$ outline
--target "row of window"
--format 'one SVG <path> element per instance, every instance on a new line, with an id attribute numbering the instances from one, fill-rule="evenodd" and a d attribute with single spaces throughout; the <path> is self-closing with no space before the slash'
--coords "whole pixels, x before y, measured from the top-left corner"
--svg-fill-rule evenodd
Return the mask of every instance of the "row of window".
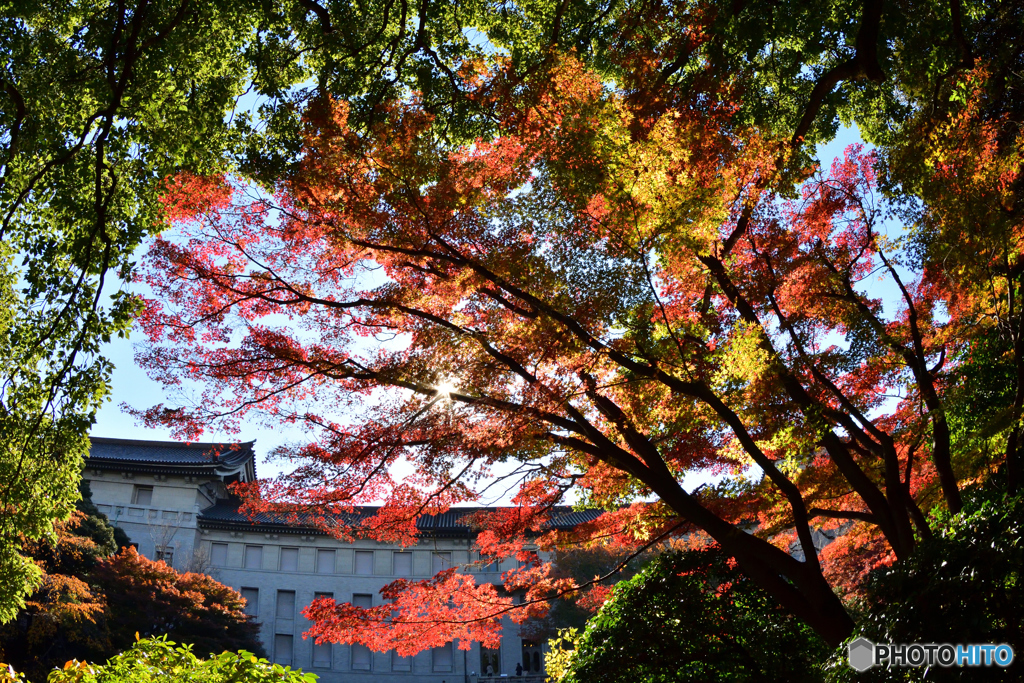
<path id="1" fill-rule="evenodd" d="M 409 551 L 392 551 L 391 555 L 392 563 L 390 575 L 402 577 L 413 577 L 413 553 Z M 337 551 L 333 549 L 316 549 L 315 564 L 314 571 L 319 574 L 337 574 Z M 242 568 L 251 569 L 264 569 L 264 545 L 246 545 L 243 553 Z M 375 552 L 355 550 L 354 555 L 354 575 L 373 575 Z M 297 572 L 299 549 L 284 547 L 280 549 L 278 561 L 278 571 Z M 448 551 L 436 551 L 431 553 L 432 561 L 431 573 L 435 574 L 452 567 L 452 553 Z M 216 543 L 211 544 L 211 564 L 215 567 L 228 567 L 228 543 Z M 480 566 L 480 571 L 499 571 L 499 562 L 495 561 Z"/>
<path id="2" fill-rule="evenodd" d="M 296 592 L 292 590 L 278 590 L 276 594 L 275 615 L 276 619 L 290 620 L 294 619 L 296 614 Z M 253 616 L 259 616 L 259 589 L 251 587 L 242 587 L 239 592 L 246 601 L 245 612 Z M 372 606 L 372 594 L 353 594 L 351 604 L 358 607 L 368 608 Z M 333 599 L 334 594 L 330 592 L 315 592 L 314 600 L 324 598 Z"/>
<path id="3" fill-rule="evenodd" d="M 274 661 L 285 666 L 296 664 L 294 657 L 294 636 L 290 634 L 277 634 L 274 638 Z M 431 649 L 431 668 L 433 672 L 442 673 L 453 672 L 454 656 L 452 643 L 448 643 L 444 646 Z M 354 643 L 350 648 L 350 657 L 349 668 L 356 671 L 371 671 L 373 667 L 372 651 L 366 646 Z M 333 667 L 333 646 L 329 643 L 319 644 L 313 643 L 311 662 L 313 668 L 328 669 Z M 400 657 L 396 651 L 390 651 L 390 670 L 394 672 L 411 672 L 413 668 L 413 657 Z"/>
<path id="4" fill-rule="evenodd" d="M 296 618 L 296 592 L 292 590 L 278 590 L 276 594 L 275 615 L 277 620 L 289 621 Z M 294 637 L 290 634 L 275 634 L 275 661 L 284 665 L 292 665 Z M 501 671 L 500 650 L 480 647 L 480 673 L 487 675 L 498 675 Z M 523 669 L 528 673 L 532 671 L 540 672 L 540 645 L 524 640 L 522 657 Z M 370 670 L 372 663 L 371 651 L 365 646 L 354 643 L 351 647 L 350 667 L 354 670 Z M 432 650 L 432 670 L 436 672 L 451 672 L 452 652 L 450 644 Z M 318 645 L 313 643 L 312 666 L 318 668 L 332 668 L 332 646 L 328 643 Z M 255 616 L 259 616 L 259 588 L 241 586 L 240 593 L 246 600 L 246 613 Z M 391 671 L 404 672 L 412 671 L 412 657 L 399 657 L 396 652 L 391 652 Z M 369 609 L 373 606 L 373 594 L 352 594 L 351 602 L 352 606 Z M 330 592 L 316 592 L 313 600 L 325 598 L 333 599 L 334 594 Z"/>
<path id="5" fill-rule="evenodd" d="M 539 644 L 523 640 L 521 663 L 518 670 L 527 674 L 542 674 L 544 670 L 542 663 L 542 652 Z M 436 673 L 452 673 L 454 665 L 454 650 L 452 642 L 443 646 L 431 649 L 431 670 Z M 274 644 L 274 661 L 283 665 L 290 666 L 296 664 L 294 654 L 294 636 L 289 634 L 276 634 Z M 373 667 L 372 651 L 366 646 L 354 643 L 350 648 L 349 669 L 356 671 L 371 671 Z M 487 676 L 502 675 L 500 650 L 480 647 L 480 674 Z M 329 643 L 317 644 L 313 642 L 311 662 L 313 668 L 329 669 L 334 667 L 333 645 Z M 391 672 L 413 672 L 413 656 L 401 657 L 395 650 L 388 654 Z"/>

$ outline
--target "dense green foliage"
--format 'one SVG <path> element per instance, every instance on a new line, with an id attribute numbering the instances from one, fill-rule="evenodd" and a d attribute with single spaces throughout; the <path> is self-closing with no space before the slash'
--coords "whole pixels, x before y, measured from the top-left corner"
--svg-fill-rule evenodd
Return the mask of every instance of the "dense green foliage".
<path id="1" fill-rule="evenodd" d="M 246 86 L 247 71 L 237 58 L 252 20 L 238 3 L 132 2 L 3 2 L 0 29 L 0 296 L 0 443 L 0 577 L 0 621 L 11 619 L 25 594 L 40 578 L 32 563 L 19 554 L 20 539 L 35 541 L 52 532 L 52 523 L 71 513 L 89 429 L 97 409 L 108 395 L 111 365 L 102 355 L 102 345 L 116 335 L 125 335 L 139 306 L 118 284 L 130 275 L 133 254 L 143 238 L 162 225 L 157 197 L 163 178 L 184 167 L 200 173 L 220 169 L 229 135 L 223 116 Z"/>
<path id="2" fill-rule="evenodd" d="M 765 592 L 734 568 L 718 550 L 683 552 L 667 552 L 657 557 L 635 577 L 616 585 L 613 598 L 589 622 L 568 662 L 560 683 L 611 683 L 707 681 L 820 681 L 817 666 L 827 653 L 827 647 L 809 628 L 780 608 Z"/>
<path id="3" fill-rule="evenodd" d="M 1016 653 L 1024 652 L 1024 615 L 1020 612 L 1024 601 L 1024 497 L 1007 495 L 997 485 L 965 490 L 965 507 L 959 515 L 943 515 L 939 522 L 941 533 L 919 545 L 910 559 L 873 572 L 865 584 L 866 599 L 857 634 L 875 642 L 912 643 L 1009 643 Z M 1020 681 L 1024 665 L 1018 653 L 1012 667 L 933 669 L 925 676 L 925 668 L 889 670 L 877 667 L 858 675 L 846 665 L 845 650 L 840 649 L 829 664 L 829 681 L 898 681 L 903 680 Z"/>
<path id="4" fill-rule="evenodd" d="M 269 662 L 248 651 L 226 652 L 203 659 L 196 657 L 190 646 L 179 646 L 164 637 L 138 640 L 131 648 L 102 664 L 94 664 L 72 661 L 64 668 L 50 673 L 48 683 L 293 683 L 313 683 L 318 679 L 316 675 Z"/>

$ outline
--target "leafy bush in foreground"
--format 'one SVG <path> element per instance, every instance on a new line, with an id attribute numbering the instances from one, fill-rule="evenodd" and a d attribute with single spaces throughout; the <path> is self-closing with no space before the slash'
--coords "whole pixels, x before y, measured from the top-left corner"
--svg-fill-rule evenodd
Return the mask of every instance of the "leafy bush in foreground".
<path id="1" fill-rule="evenodd" d="M 837 683 L 848 681 L 1018 681 L 1024 679 L 1024 565 L 1024 497 L 1006 495 L 1002 487 L 992 484 L 964 492 L 964 507 L 960 515 L 939 515 L 936 537 L 921 542 L 909 559 L 872 573 L 866 583 L 864 613 L 852 638 L 863 636 L 874 642 L 913 643 L 1010 643 L 1016 654 L 1014 665 L 1004 670 L 996 667 L 933 669 L 918 668 L 892 669 L 874 668 L 860 675 L 847 666 L 845 648 L 836 651 L 827 668 L 828 679 Z"/>
<path id="2" fill-rule="evenodd" d="M 48 683 L 281 683 L 315 683 L 318 676 L 269 662 L 247 651 L 226 652 L 203 659 L 196 657 L 190 646 L 180 646 L 164 637 L 140 640 L 129 650 L 110 659 L 104 664 L 90 664 L 73 660 L 60 669 L 50 673 Z"/>
<path id="3" fill-rule="evenodd" d="M 774 599 L 738 571 L 719 550 L 667 552 L 654 559 L 640 574 L 615 586 L 614 596 L 589 623 L 569 656 L 554 646 L 548 658 L 548 671 L 561 683 L 665 683 L 735 681 L 819 681 L 818 665 L 828 654 L 827 646 L 810 628 L 781 608 Z"/>

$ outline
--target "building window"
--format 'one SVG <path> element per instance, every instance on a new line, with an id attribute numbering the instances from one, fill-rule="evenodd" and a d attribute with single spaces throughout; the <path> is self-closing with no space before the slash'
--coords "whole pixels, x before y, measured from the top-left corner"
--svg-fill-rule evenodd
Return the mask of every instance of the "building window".
<path id="1" fill-rule="evenodd" d="M 279 664 L 289 666 L 292 664 L 293 656 L 293 636 L 285 634 L 276 634 L 274 641 L 275 652 L 274 661 Z"/>
<path id="2" fill-rule="evenodd" d="M 393 575 L 401 577 L 412 577 L 412 552 L 393 552 Z"/>
<path id="3" fill-rule="evenodd" d="M 373 551 L 355 551 L 355 574 L 364 575 L 373 575 L 373 563 L 374 555 Z"/>
<path id="4" fill-rule="evenodd" d="M 332 664 L 332 644 L 328 642 L 317 644 L 314 642 L 313 646 L 312 661 L 312 666 L 315 668 L 330 669 Z"/>
<path id="5" fill-rule="evenodd" d="M 436 575 L 442 571 L 449 569 L 452 565 L 452 556 L 451 552 L 439 552 L 435 551 L 432 555 L 432 573 Z"/>
<path id="6" fill-rule="evenodd" d="M 259 590 L 256 588 L 241 587 L 240 592 L 241 596 L 246 600 L 246 605 L 244 609 L 245 613 L 252 616 L 258 616 L 258 606 Z"/>
<path id="7" fill-rule="evenodd" d="M 249 569 L 262 569 L 263 547 L 261 546 L 250 546 L 245 546 L 244 559 L 244 568 Z"/>
<path id="8" fill-rule="evenodd" d="M 318 549 L 316 552 L 316 573 L 323 574 L 333 574 L 335 571 L 335 550 Z"/>
<path id="9" fill-rule="evenodd" d="M 367 646 L 359 644 L 353 644 L 351 647 L 351 665 L 353 670 L 358 670 L 367 671 L 371 670 L 371 651 Z"/>
<path id="10" fill-rule="evenodd" d="M 501 672 L 501 667 L 500 650 L 487 648 L 480 646 L 480 670 L 482 675 L 491 676 L 498 676 Z"/>
<path id="11" fill-rule="evenodd" d="M 452 643 L 448 643 L 441 647 L 436 647 L 432 649 L 432 670 L 435 672 L 453 672 L 453 654 Z"/>
<path id="12" fill-rule="evenodd" d="M 173 556 L 174 550 L 172 546 L 156 546 L 154 559 L 157 561 L 162 561 L 170 567 L 173 567 Z"/>
<path id="13" fill-rule="evenodd" d="M 227 567 L 228 547 L 228 543 L 211 543 L 211 564 L 215 567 Z"/>
<path id="14" fill-rule="evenodd" d="M 294 572 L 298 571 L 298 548 L 282 548 L 280 552 L 280 571 L 287 571 Z"/>
<path id="15" fill-rule="evenodd" d="M 133 490 L 132 501 L 133 504 L 147 507 L 152 505 L 153 486 L 145 486 L 135 485 Z"/>
<path id="16" fill-rule="evenodd" d="M 372 608 L 372 594 L 354 594 L 353 599 L 351 604 L 356 607 L 365 608 Z"/>
<path id="17" fill-rule="evenodd" d="M 391 652 L 391 670 L 397 672 L 411 672 L 412 670 L 413 657 L 409 656 L 402 657 L 398 655 L 397 651 L 393 650 Z"/>
<path id="18" fill-rule="evenodd" d="M 278 619 L 289 620 L 294 619 L 295 609 L 295 591 L 278 590 L 277 595 L 276 616 Z"/>

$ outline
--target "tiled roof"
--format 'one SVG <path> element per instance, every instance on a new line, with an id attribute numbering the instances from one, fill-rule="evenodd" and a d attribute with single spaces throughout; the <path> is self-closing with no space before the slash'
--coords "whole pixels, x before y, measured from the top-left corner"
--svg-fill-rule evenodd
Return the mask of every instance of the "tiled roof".
<path id="1" fill-rule="evenodd" d="M 200 527 L 219 528 L 246 526 L 261 530 L 275 530 L 287 533 L 317 532 L 312 523 L 303 523 L 303 515 L 299 515 L 297 523 L 290 521 L 286 516 L 261 512 L 252 519 L 239 512 L 239 502 L 235 500 L 222 500 L 199 514 Z M 462 522 L 462 518 L 470 514 L 483 511 L 496 511 L 501 508 L 494 507 L 451 508 L 448 512 L 436 515 L 422 515 L 417 521 L 417 529 L 425 533 L 439 535 L 469 535 L 473 532 L 469 525 Z M 584 522 L 592 521 L 603 513 L 599 510 L 574 511 L 569 507 L 560 506 L 553 509 L 548 527 L 567 531 Z M 376 506 L 360 506 L 352 513 L 344 513 L 343 518 L 346 523 L 353 524 L 376 513 L 380 508 Z"/>
<path id="2" fill-rule="evenodd" d="M 169 465 L 199 466 L 236 465 L 253 457 L 253 441 L 241 443 L 189 443 L 166 441 L 129 440 L 98 437 L 91 437 L 90 460 L 127 462 Z"/>

